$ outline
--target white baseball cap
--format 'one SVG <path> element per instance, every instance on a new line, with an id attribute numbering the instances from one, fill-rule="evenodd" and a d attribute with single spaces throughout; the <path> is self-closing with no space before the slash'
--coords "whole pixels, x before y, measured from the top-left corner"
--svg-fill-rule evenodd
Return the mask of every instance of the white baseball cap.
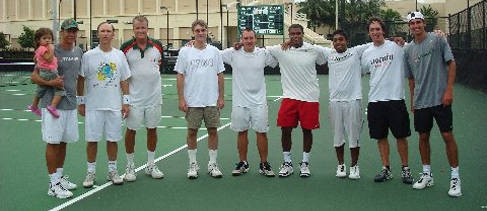
<path id="1" fill-rule="evenodd" d="M 416 19 L 420 19 L 424 20 L 425 19 L 423 14 L 421 12 L 415 11 L 410 13 L 407 15 L 407 19 L 409 23 L 412 20 Z"/>

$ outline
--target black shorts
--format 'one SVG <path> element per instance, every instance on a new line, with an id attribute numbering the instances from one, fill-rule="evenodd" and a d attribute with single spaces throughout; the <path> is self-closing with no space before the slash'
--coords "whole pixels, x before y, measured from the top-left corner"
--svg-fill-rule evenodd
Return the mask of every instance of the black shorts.
<path id="1" fill-rule="evenodd" d="M 369 130 L 370 137 L 374 139 L 380 139 L 387 138 L 388 134 L 389 127 L 395 138 L 405 138 L 411 135 L 410 122 L 409 116 L 404 100 L 391 100 L 393 101 L 388 101 L 370 102 L 368 105 L 368 113 L 367 115 Z"/>
<path id="2" fill-rule="evenodd" d="M 453 130 L 451 105 L 447 106 L 439 105 L 431 107 L 419 109 L 415 109 L 414 118 L 414 126 L 416 131 L 420 133 L 430 132 L 433 126 L 433 118 L 435 119 L 439 129 L 442 132 L 450 132 Z"/>

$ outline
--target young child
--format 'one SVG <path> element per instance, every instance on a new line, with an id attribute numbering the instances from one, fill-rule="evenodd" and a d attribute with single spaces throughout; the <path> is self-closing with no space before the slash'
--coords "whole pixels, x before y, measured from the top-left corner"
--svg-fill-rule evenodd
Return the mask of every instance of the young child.
<path id="1" fill-rule="evenodd" d="M 36 64 L 36 68 L 40 70 L 39 74 L 41 78 L 48 81 L 54 79 L 58 77 L 57 67 L 58 67 L 56 58 L 54 55 L 54 45 L 52 44 L 53 38 L 53 33 L 50 29 L 46 28 L 39 28 L 35 33 L 35 41 L 36 49 L 35 53 L 34 58 Z M 54 91 L 54 95 L 52 100 L 50 104 L 46 108 L 55 118 L 59 118 L 59 114 L 56 108 L 63 96 L 65 96 L 65 90 L 48 86 L 43 86 L 39 85 L 36 91 L 36 96 L 34 97 L 32 105 L 28 105 L 28 109 L 35 114 L 41 116 L 41 111 L 38 107 L 39 99 L 42 98 L 47 91 Z"/>

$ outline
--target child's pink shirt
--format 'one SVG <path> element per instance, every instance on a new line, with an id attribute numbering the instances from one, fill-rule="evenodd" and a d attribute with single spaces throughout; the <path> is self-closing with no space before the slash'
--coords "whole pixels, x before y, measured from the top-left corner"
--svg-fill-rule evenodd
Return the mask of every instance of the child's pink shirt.
<path id="1" fill-rule="evenodd" d="M 56 70 L 58 66 L 57 63 L 57 59 L 54 55 L 51 62 L 49 62 L 43 58 L 43 56 L 48 50 L 49 49 L 45 46 L 42 45 L 38 47 L 35 52 L 35 57 L 37 64 L 36 64 L 38 68 L 53 70 Z"/>

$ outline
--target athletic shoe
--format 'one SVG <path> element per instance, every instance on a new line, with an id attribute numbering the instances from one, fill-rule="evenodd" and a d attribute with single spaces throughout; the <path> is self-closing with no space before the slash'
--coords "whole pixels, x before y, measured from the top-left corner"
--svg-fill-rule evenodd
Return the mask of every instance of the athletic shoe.
<path id="1" fill-rule="evenodd" d="M 389 180 L 393 178 L 392 175 L 391 171 L 385 167 L 383 167 L 381 171 L 375 176 L 374 181 L 377 182 L 383 182 Z"/>
<path id="2" fill-rule="evenodd" d="M 95 172 L 87 172 L 86 178 L 85 179 L 83 183 L 83 187 L 87 188 L 91 188 L 94 185 L 96 177 Z"/>
<path id="3" fill-rule="evenodd" d="M 338 165 L 337 168 L 336 173 L 336 177 L 343 178 L 347 176 L 346 171 L 346 165 L 344 164 L 340 165 Z"/>
<path id="4" fill-rule="evenodd" d="M 134 163 L 127 163 L 126 169 L 125 171 L 125 175 L 123 179 L 126 181 L 131 182 L 135 181 L 136 179 L 135 167 Z"/>
<path id="5" fill-rule="evenodd" d="M 33 113 L 38 116 L 41 116 L 42 112 L 41 111 L 38 107 L 33 105 L 29 105 L 27 108 Z"/>
<path id="6" fill-rule="evenodd" d="M 216 178 L 222 178 L 223 175 L 221 171 L 219 170 L 218 165 L 217 163 L 208 163 L 208 174 L 213 177 Z"/>
<path id="7" fill-rule="evenodd" d="M 70 178 L 66 175 L 65 175 L 60 178 L 60 183 L 62 187 L 68 190 L 73 190 L 77 188 L 77 185 L 76 184 L 71 182 L 68 179 Z"/>
<path id="8" fill-rule="evenodd" d="M 270 177 L 274 177 L 275 175 L 275 174 L 272 169 L 269 163 L 267 162 L 263 162 L 265 163 L 260 163 L 259 168 L 259 173 L 265 176 Z"/>
<path id="9" fill-rule="evenodd" d="M 157 165 L 153 164 L 151 165 L 147 165 L 147 167 L 145 169 L 145 174 L 152 177 L 154 179 L 162 179 L 164 176 L 163 172 L 158 169 Z"/>
<path id="10" fill-rule="evenodd" d="M 70 191 L 66 189 L 62 186 L 60 182 L 58 182 L 58 183 L 54 185 L 50 184 L 49 186 L 48 193 L 46 193 L 50 196 L 54 196 L 58 198 L 63 199 L 68 198 L 73 196 L 73 193 Z"/>
<path id="11" fill-rule="evenodd" d="M 112 181 L 114 185 L 119 185 L 123 184 L 123 179 L 119 176 L 117 171 L 109 171 L 107 176 L 107 180 L 110 181 Z"/>
<path id="12" fill-rule="evenodd" d="M 413 188 L 416 189 L 423 189 L 427 187 L 433 186 L 434 184 L 434 182 L 433 177 L 431 173 L 430 174 L 426 173 L 422 172 L 424 173 L 419 174 L 421 175 L 419 179 L 413 184 Z"/>
<path id="13" fill-rule="evenodd" d="M 461 188 L 461 182 L 459 178 L 452 178 L 450 182 L 450 188 L 448 192 L 448 195 L 452 197 L 458 197 L 462 195 Z"/>
<path id="14" fill-rule="evenodd" d="M 286 177 L 291 175 L 292 173 L 293 175 L 293 168 L 292 163 L 288 162 L 285 162 L 281 165 L 279 173 L 279 177 Z"/>
<path id="15" fill-rule="evenodd" d="M 411 171 L 409 167 L 403 167 L 401 173 L 402 182 L 406 184 L 412 184 L 414 180 L 411 174 Z"/>
<path id="16" fill-rule="evenodd" d="M 232 175 L 234 176 L 238 176 L 242 174 L 247 173 L 249 170 L 249 163 L 248 165 L 247 161 L 240 161 L 240 162 L 235 164 L 236 166 L 234 170 L 232 171 Z"/>
<path id="17" fill-rule="evenodd" d="M 351 179 L 360 179 L 360 170 L 358 165 L 354 165 L 356 166 L 352 166 L 349 168 L 349 172 L 350 172 L 348 177 Z"/>
<path id="18" fill-rule="evenodd" d="M 300 177 L 308 177 L 310 176 L 309 163 L 307 162 L 301 162 L 300 165 Z"/>
<path id="19" fill-rule="evenodd" d="M 194 163 L 190 163 L 189 166 L 187 174 L 187 177 L 190 179 L 194 179 L 198 178 L 198 173 L 199 167 L 197 163 L 195 161 Z"/>
<path id="20" fill-rule="evenodd" d="M 57 107 L 50 106 L 50 105 L 46 107 L 49 112 L 56 118 L 59 118 L 59 114 L 56 108 Z"/>

